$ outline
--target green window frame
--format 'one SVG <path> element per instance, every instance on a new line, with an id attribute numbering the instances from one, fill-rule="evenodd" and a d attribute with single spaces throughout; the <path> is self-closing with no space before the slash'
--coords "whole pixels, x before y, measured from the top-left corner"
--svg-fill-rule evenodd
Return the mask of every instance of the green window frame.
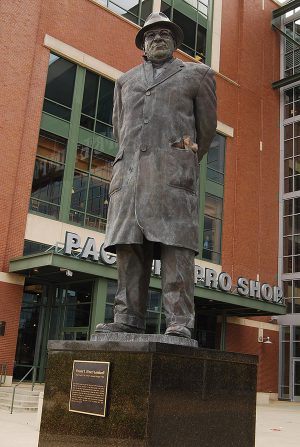
<path id="1" fill-rule="evenodd" d="M 222 234 L 223 212 L 224 186 L 225 164 L 226 142 L 226 137 L 217 133 L 211 145 L 211 149 L 203 158 L 200 164 L 200 171 L 199 194 L 200 198 L 199 205 L 199 254 L 197 258 L 209 261 L 214 263 L 221 264 L 222 254 Z M 211 252 L 212 256 L 207 256 L 209 253 L 205 244 L 207 228 L 205 226 L 205 217 L 214 218 L 213 216 L 205 215 L 206 206 L 206 202 L 209 197 L 215 198 L 220 201 L 222 201 L 222 214 L 215 218 L 220 222 L 218 225 L 220 232 L 217 237 L 220 242 L 219 244 L 219 250 L 216 251 L 212 249 Z M 221 162 L 217 162 L 216 158 L 218 153 L 217 150 L 218 147 L 219 153 L 218 157 Z M 214 157 L 210 157 L 212 153 Z"/>
<path id="2" fill-rule="evenodd" d="M 45 97 L 40 129 L 41 133 L 46 132 L 58 138 L 64 138 L 67 142 L 66 153 L 64 161 L 64 170 L 61 195 L 59 202 L 59 213 L 51 215 L 47 212 L 41 212 L 36 205 L 29 208 L 31 213 L 51 217 L 63 222 L 94 229 L 101 232 L 105 231 L 105 211 L 102 212 L 102 219 L 93 212 L 89 212 L 89 205 L 98 190 L 103 196 L 103 189 L 107 197 L 103 198 L 103 202 L 108 202 L 109 171 L 117 151 L 117 144 L 112 138 L 112 132 L 111 115 L 113 82 L 107 78 L 101 76 L 81 66 L 68 61 L 50 52 L 49 64 L 57 63 L 59 71 L 61 67 L 66 67 L 68 71 L 74 73 L 74 82 L 69 89 L 68 98 L 72 96 L 71 107 L 65 110 L 70 110 L 70 114 L 66 115 L 64 108 L 69 107 L 60 102 L 59 92 L 55 101 L 51 97 L 51 88 L 48 88 L 47 80 L 46 93 L 50 91 L 49 95 Z M 80 172 L 78 165 L 78 151 L 80 147 L 86 147 L 91 151 L 90 164 L 87 174 L 89 192 L 86 196 L 82 210 L 76 210 L 73 205 L 72 198 L 74 191 L 74 176 Z M 85 82 L 91 76 L 97 79 L 97 96 L 96 113 L 84 114 L 83 105 L 90 99 L 86 97 Z M 97 173 L 92 165 L 94 154 L 106 164 L 107 172 Z M 80 211 L 84 224 L 74 221 L 74 211 Z M 101 101 L 105 105 L 103 114 L 99 113 L 98 105 Z M 109 99 L 101 90 L 101 83 L 106 86 L 105 91 L 109 91 Z M 48 100 L 56 104 L 49 109 Z M 93 121 L 92 125 L 86 126 L 86 120 Z M 107 102 L 111 101 L 111 108 Z M 99 124 L 101 129 L 96 129 Z M 61 101 L 68 102 L 63 99 Z"/>
<path id="3" fill-rule="evenodd" d="M 213 0 L 162 0 L 161 5 L 161 11 L 165 13 L 168 17 L 183 29 L 185 36 L 183 43 L 179 49 L 193 57 L 198 61 L 204 62 L 209 65 L 211 60 L 212 21 L 213 9 Z"/>
<path id="4" fill-rule="evenodd" d="M 134 23 L 138 25 L 143 26 L 144 22 L 148 15 L 152 12 L 153 8 L 153 0 L 100 0 L 101 3 L 109 9 Z"/>

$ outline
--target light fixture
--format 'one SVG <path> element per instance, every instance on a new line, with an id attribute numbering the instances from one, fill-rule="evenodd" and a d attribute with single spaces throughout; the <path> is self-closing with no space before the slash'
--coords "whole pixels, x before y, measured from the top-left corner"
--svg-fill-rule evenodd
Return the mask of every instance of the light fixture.
<path id="1" fill-rule="evenodd" d="M 273 344 L 272 341 L 271 341 L 269 336 L 265 337 L 263 335 L 263 330 L 264 329 L 260 328 L 258 330 L 258 342 L 260 343 L 269 344 Z"/>

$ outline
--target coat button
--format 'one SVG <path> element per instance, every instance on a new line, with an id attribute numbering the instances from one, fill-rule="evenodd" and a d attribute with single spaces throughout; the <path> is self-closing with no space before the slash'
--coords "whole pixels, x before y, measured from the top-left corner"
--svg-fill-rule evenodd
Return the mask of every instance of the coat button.
<path id="1" fill-rule="evenodd" d="M 146 95 L 149 96 L 151 95 L 151 92 L 150 91 L 146 91 Z"/>
<path id="2" fill-rule="evenodd" d="M 148 124 L 149 123 L 149 119 L 144 119 L 144 124 Z"/>
<path id="3" fill-rule="evenodd" d="M 148 148 L 147 146 L 143 146 L 142 148 L 141 146 L 141 151 L 144 152 L 146 152 Z"/>

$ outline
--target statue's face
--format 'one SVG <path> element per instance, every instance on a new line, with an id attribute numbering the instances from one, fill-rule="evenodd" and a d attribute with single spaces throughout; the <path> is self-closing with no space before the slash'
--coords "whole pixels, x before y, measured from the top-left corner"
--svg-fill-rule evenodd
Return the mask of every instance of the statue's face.
<path id="1" fill-rule="evenodd" d="M 162 62 L 170 58 L 175 50 L 176 49 L 175 40 L 171 31 L 161 26 L 158 26 L 144 33 L 144 52 L 148 60 L 155 62 Z"/>

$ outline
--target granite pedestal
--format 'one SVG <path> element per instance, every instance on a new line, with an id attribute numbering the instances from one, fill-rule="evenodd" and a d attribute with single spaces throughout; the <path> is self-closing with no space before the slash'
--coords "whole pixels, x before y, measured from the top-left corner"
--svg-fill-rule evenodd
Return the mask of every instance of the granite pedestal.
<path id="1" fill-rule="evenodd" d="M 49 342 L 49 357 L 40 435 L 39 447 L 112 447 L 255 447 L 255 419 L 257 358 L 253 356 L 202 349 L 191 346 L 178 345 L 163 342 L 166 338 L 156 338 L 152 342 L 150 336 L 131 335 L 129 342 L 113 334 L 112 339 L 107 335 L 95 341 L 86 342 L 56 341 Z M 103 418 L 90 415 L 70 412 L 68 407 L 72 372 L 73 360 L 98 361 L 111 362 L 108 389 L 107 416 Z"/>

